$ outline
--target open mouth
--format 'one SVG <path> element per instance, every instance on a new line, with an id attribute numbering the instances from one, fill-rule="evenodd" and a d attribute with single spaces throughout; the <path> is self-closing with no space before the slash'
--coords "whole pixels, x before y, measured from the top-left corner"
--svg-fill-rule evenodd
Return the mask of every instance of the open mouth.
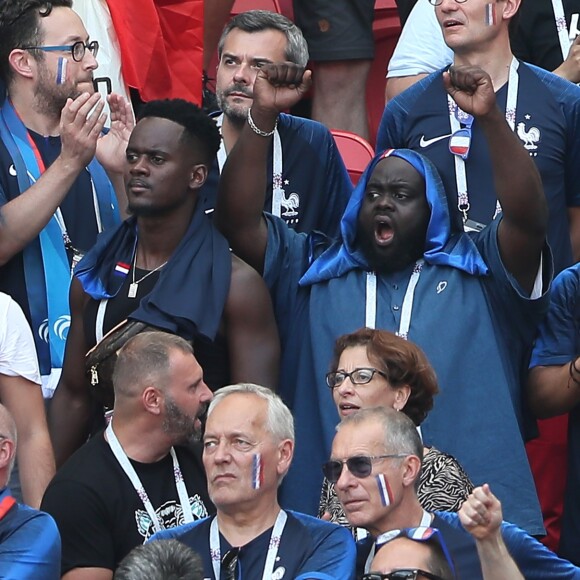
<path id="1" fill-rule="evenodd" d="M 357 412 L 360 408 L 360 407 L 350 403 L 340 403 L 339 406 L 340 414 L 344 416 Z"/>
<path id="2" fill-rule="evenodd" d="M 443 27 L 446 28 L 452 28 L 458 26 L 462 25 L 461 24 L 459 21 L 455 20 L 446 20 L 445 22 L 444 20 Z"/>
<path id="3" fill-rule="evenodd" d="M 385 219 L 378 218 L 375 223 L 375 240 L 377 244 L 382 246 L 390 244 L 393 239 L 394 235 L 394 231 L 392 226 L 390 222 Z"/>

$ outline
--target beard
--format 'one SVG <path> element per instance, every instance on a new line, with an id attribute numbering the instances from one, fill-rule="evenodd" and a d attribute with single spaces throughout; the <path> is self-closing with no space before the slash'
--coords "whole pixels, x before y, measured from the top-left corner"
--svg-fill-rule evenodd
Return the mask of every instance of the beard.
<path id="1" fill-rule="evenodd" d="M 217 89 L 216 94 L 218 105 L 219 107 L 232 124 L 239 126 L 243 126 L 247 119 L 249 106 L 235 105 L 231 105 L 226 98 L 233 93 L 241 93 L 251 98 L 253 93 L 244 85 L 233 84 L 224 90 Z"/>
<path id="2" fill-rule="evenodd" d="M 407 243 L 399 245 L 403 248 L 395 253 L 389 253 L 386 257 L 376 245 L 374 241 L 374 236 L 364 234 L 359 230 L 357 237 L 357 244 L 364 256 L 370 268 L 378 274 L 389 274 L 403 270 L 418 260 L 423 254 L 425 250 L 424 241 L 420 238 L 414 241 L 409 240 Z"/>
<path id="3" fill-rule="evenodd" d="M 178 443 L 186 443 L 192 441 L 200 441 L 202 430 L 197 428 L 195 424 L 196 419 L 205 412 L 205 406 L 199 410 L 198 414 L 193 417 L 183 412 L 172 397 L 166 394 L 165 397 L 165 404 L 166 414 L 164 418 L 162 427 L 164 432 L 172 437 Z"/>
<path id="4" fill-rule="evenodd" d="M 78 83 L 66 80 L 61 84 L 57 84 L 55 75 L 49 71 L 47 65 L 39 66 L 39 73 L 37 83 L 35 89 L 35 108 L 38 112 L 53 118 L 59 118 L 68 98 L 75 99 L 82 94 L 78 87 Z M 92 85 L 92 77 L 82 84 Z"/>

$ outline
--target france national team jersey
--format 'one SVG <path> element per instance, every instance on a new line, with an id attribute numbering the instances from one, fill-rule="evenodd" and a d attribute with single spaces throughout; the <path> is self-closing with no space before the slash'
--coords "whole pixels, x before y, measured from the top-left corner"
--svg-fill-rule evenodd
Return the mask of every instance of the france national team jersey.
<path id="1" fill-rule="evenodd" d="M 282 173 L 279 184 L 283 190 L 280 211 L 280 217 L 292 228 L 300 232 L 320 231 L 331 237 L 337 235 L 341 217 L 353 189 L 352 183 L 329 130 L 321 124 L 311 120 L 284 114 L 280 114 L 278 121 L 278 132 L 280 137 Z M 206 212 L 211 214 L 216 204 L 219 174 L 217 158 L 200 193 Z M 270 150 L 267 166 L 267 187 L 265 211 L 272 212 L 273 173 L 275 141 Z"/>
<path id="2" fill-rule="evenodd" d="M 271 578 L 279 580 L 354 580 L 356 551 L 353 537 L 347 529 L 297 512 L 286 511 L 287 519 L 276 551 L 271 542 L 272 529 L 267 530 L 237 550 L 236 580 L 257 580 L 263 577 L 264 568 L 267 564 L 269 551 L 275 553 Z M 204 568 L 204 579 L 221 580 L 215 577 L 210 548 L 211 527 L 215 517 L 210 517 L 203 520 L 154 534 L 151 540 L 175 538 L 195 550 L 202 557 Z M 219 551 L 222 557 L 233 548 L 223 536 L 219 533 Z M 225 572 L 222 568 L 220 578 L 226 578 Z"/>
<path id="3" fill-rule="evenodd" d="M 550 213 L 548 240 L 553 251 L 555 272 L 559 272 L 573 263 L 568 224 L 567 207 L 580 207 L 580 88 L 544 70 L 520 62 L 518 69 L 519 80 L 514 130 L 521 142 L 535 162 L 542 178 Z M 388 103 L 379 128 L 377 149 L 406 147 L 425 155 L 434 163 L 440 174 L 451 204 L 457 205 L 457 185 L 454 155 L 449 150 L 451 128 L 447 95 L 442 82 L 442 70 L 425 78 Z M 469 219 L 488 225 L 496 212 L 496 198 L 489 150 L 483 133 L 476 120 L 472 127 L 471 147 L 465 166 L 470 206 Z M 496 93 L 499 110 L 505 111 L 508 89 L 507 83 Z"/>

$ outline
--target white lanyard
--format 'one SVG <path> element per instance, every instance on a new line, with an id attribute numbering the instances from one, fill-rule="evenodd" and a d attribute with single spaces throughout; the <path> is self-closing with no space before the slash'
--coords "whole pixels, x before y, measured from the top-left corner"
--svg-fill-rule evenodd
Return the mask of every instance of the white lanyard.
<path id="1" fill-rule="evenodd" d="M 552 0 L 553 9 L 555 22 L 558 34 L 559 41 L 563 59 L 566 60 L 570 49 L 571 43 L 570 34 L 567 27 L 565 15 L 562 0 Z"/>
<path id="2" fill-rule="evenodd" d="M 515 124 L 519 82 L 519 76 L 517 71 L 519 64 L 514 56 L 511 63 L 508 80 L 505 119 L 513 132 L 515 128 Z M 458 201 L 458 208 L 462 214 L 464 224 L 467 220 L 470 207 L 465 164 L 465 160 L 459 155 L 453 154 L 454 159 Z M 448 95 L 449 118 L 451 131 L 452 135 L 461 129 L 461 125 L 457 117 L 456 113 L 459 109 L 457 105 L 450 95 Z M 496 207 L 494 218 L 501 212 L 501 207 L 498 200 Z"/>
<path id="3" fill-rule="evenodd" d="M 271 580 L 273 573 L 281 538 L 287 519 L 287 515 L 284 510 L 280 510 L 272 530 L 266 559 L 263 573 L 262 580 Z M 221 562 L 221 554 L 217 516 L 215 516 L 210 527 L 210 551 L 215 580 L 220 580 Z"/>
<path id="4" fill-rule="evenodd" d="M 368 556 L 365 562 L 364 571 L 365 574 L 371 571 L 371 565 L 375 555 L 376 549 L 376 539 L 372 545 Z M 377 540 L 380 538 L 382 544 L 388 542 L 399 534 L 401 530 L 391 530 L 393 531 L 386 532 L 378 537 Z M 418 527 L 429 527 L 432 521 L 432 517 L 430 513 L 424 510 L 423 511 L 421 521 Z"/>
<path id="5" fill-rule="evenodd" d="M 407 338 L 410 326 L 415 291 L 424 263 L 424 259 L 420 259 L 415 263 L 405 294 L 401 310 L 401 316 L 397 335 L 406 340 Z M 376 328 L 377 293 L 377 278 L 375 272 L 367 272 L 366 283 L 365 325 L 369 328 Z"/>
<path id="6" fill-rule="evenodd" d="M 273 175 L 272 209 L 271 213 L 277 217 L 281 217 L 282 202 L 284 199 L 284 191 L 282 185 L 283 161 L 281 140 L 277 127 L 274 132 L 273 151 Z M 221 175 L 227 156 L 223 137 L 217 155 L 219 171 Z M 216 123 L 221 132 L 224 114 L 216 118 Z"/>
<path id="7" fill-rule="evenodd" d="M 163 521 L 158 517 L 148 496 L 134 468 L 123 449 L 114 433 L 111 420 L 106 430 L 107 439 L 110 447 L 115 457 L 123 470 L 129 479 L 142 502 L 150 518 L 155 531 L 158 532 L 164 529 Z M 183 476 L 173 446 L 170 451 L 173 462 L 173 470 L 178 494 L 183 514 L 184 523 L 190 523 L 194 521 L 191 505 L 189 501 L 188 493 L 184 483 Z"/>

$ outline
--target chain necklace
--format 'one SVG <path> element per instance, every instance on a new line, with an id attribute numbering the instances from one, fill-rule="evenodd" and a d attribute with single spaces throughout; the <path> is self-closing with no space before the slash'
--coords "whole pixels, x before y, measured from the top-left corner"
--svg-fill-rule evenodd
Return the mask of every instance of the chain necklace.
<path id="1" fill-rule="evenodd" d="M 160 265 L 154 269 L 148 272 L 138 280 L 135 280 L 135 275 L 137 252 L 136 248 L 135 253 L 133 260 L 132 271 L 132 281 L 129 287 L 128 294 L 128 298 L 134 299 L 137 295 L 138 289 L 138 284 L 144 280 L 149 276 L 162 268 L 167 264 L 167 260 Z"/>

